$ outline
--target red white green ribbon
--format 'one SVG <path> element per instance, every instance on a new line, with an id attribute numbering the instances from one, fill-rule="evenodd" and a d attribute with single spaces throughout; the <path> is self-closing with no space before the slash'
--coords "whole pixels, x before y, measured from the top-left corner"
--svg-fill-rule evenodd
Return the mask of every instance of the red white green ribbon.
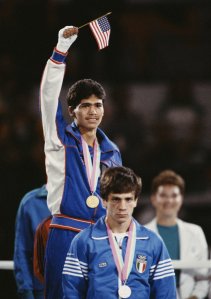
<path id="1" fill-rule="evenodd" d="M 122 254 L 120 249 L 110 228 L 109 227 L 108 223 L 106 223 L 109 240 L 110 245 L 115 263 L 118 271 L 119 277 L 123 285 L 124 284 L 125 284 L 128 278 L 132 268 L 135 253 L 136 237 L 136 226 L 133 220 L 132 220 L 129 228 L 128 239 L 126 250 L 125 258 L 123 262 L 123 259 Z"/>

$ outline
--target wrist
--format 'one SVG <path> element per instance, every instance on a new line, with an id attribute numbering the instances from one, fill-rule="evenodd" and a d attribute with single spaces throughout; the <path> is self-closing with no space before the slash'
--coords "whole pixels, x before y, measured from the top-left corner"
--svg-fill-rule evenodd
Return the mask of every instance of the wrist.
<path id="1" fill-rule="evenodd" d="M 60 64 L 64 63 L 68 54 L 68 52 L 63 52 L 61 51 L 56 48 L 54 48 L 54 50 L 50 59 L 54 62 L 58 64 Z"/>
<path id="2" fill-rule="evenodd" d="M 67 45 L 63 42 L 58 42 L 56 46 L 56 48 L 59 52 L 63 53 L 67 53 L 69 48 L 69 45 Z"/>

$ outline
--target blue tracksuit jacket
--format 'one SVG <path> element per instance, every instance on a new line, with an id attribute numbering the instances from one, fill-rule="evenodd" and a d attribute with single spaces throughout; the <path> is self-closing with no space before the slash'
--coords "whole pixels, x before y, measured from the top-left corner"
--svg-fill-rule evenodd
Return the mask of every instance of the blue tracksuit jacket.
<path id="1" fill-rule="evenodd" d="M 34 298 L 33 291 L 43 291 L 44 287 L 33 274 L 33 261 L 34 239 L 35 232 L 37 227 L 45 217 L 49 216 L 50 212 L 47 206 L 46 197 L 47 199 L 47 192 L 45 186 L 43 186 L 27 193 L 22 199 L 19 206 L 16 218 L 15 235 L 14 260 L 14 271 L 17 287 L 19 293 L 25 296 L 24 298 Z"/>
<path id="2" fill-rule="evenodd" d="M 73 239 L 70 249 L 67 255 L 63 271 L 63 285 L 64 299 L 115 299 L 119 298 L 118 291 L 119 280 L 117 270 L 113 258 L 111 249 L 109 243 L 104 217 L 101 217 L 96 224 L 91 226 L 80 233 Z M 152 231 L 139 224 L 135 221 L 137 230 L 135 254 L 132 269 L 126 284 L 131 288 L 132 293 L 129 299 L 176 299 L 176 295 L 175 276 L 170 257 L 162 240 Z M 127 238 L 124 238 L 122 246 L 123 259 L 125 254 L 126 248 Z"/>
<path id="3" fill-rule="evenodd" d="M 59 100 L 59 95 L 61 91 L 65 69 L 65 63 L 49 59 L 47 63 L 43 74 L 40 91 L 40 100 L 45 143 L 46 169 L 48 178 L 47 183 L 48 196 L 47 200 L 48 206 L 53 216 L 51 227 L 62 228 L 66 229 L 68 227 L 78 232 L 87 226 L 86 221 L 88 221 L 88 225 L 92 222 L 97 220 L 106 213 L 101 201 L 98 207 L 94 209 L 87 207 L 86 202 L 87 197 L 91 194 L 86 172 L 83 155 L 81 137 L 80 131 L 74 122 L 68 125 L 64 117 L 61 104 Z M 122 165 L 121 155 L 118 148 L 105 134 L 99 127 L 96 132 L 101 152 L 100 162 L 101 172 L 104 168 L 118 166 Z M 99 180 L 95 194 L 100 198 L 99 185 Z M 90 153 L 93 157 L 93 150 L 90 146 Z"/>

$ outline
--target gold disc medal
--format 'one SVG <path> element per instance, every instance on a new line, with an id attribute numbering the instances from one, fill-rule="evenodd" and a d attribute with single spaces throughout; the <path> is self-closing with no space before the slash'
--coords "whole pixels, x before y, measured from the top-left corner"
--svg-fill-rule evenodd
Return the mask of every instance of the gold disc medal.
<path id="1" fill-rule="evenodd" d="M 99 198 L 97 196 L 91 195 L 86 199 L 86 203 L 89 208 L 96 208 L 99 204 Z"/>

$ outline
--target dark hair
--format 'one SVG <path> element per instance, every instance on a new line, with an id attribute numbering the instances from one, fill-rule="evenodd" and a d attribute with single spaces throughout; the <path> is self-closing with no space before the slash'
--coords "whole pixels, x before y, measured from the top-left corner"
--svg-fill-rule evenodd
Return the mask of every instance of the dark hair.
<path id="1" fill-rule="evenodd" d="M 104 101 L 102 102 L 104 102 L 106 95 L 104 88 L 97 82 L 91 79 L 84 79 L 78 81 L 71 86 L 67 94 L 67 102 L 68 106 L 70 106 L 74 109 L 75 109 L 82 99 L 86 99 L 90 97 L 92 95 L 96 95 L 94 96 L 98 97 Z"/>
<path id="2" fill-rule="evenodd" d="M 141 178 L 136 175 L 132 169 L 124 167 L 110 167 L 112 168 L 107 168 L 103 173 L 101 177 L 100 184 L 101 197 L 105 200 L 107 200 L 110 193 L 125 193 L 134 191 L 135 193 L 135 198 L 139 198 L 141 191 L 142 186 L 142 182 Z"/>
<path id="3" fill-rule="evenodd" d="M 174 185 L 178 187 L 179 187 L 181 194 L 184 195 L 185 189 L 185 182 L 182 177 L 173 171 L 171 170 L 165 170 L 161 172 L 152 180 L 151 190 L 152 194 L 156 193 L 159 186 L 168 185 Z"/>

